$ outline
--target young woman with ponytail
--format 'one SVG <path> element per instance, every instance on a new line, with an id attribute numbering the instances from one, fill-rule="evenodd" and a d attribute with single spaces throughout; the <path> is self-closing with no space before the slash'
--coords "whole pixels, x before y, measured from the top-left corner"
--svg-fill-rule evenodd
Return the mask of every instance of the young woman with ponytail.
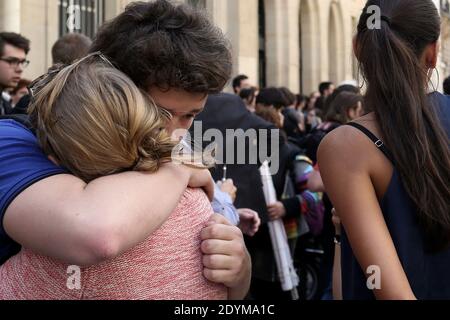
<path id="1" fill-rule="evenodd" d="M 367 86 L 364 104 L 368 114 L 348 125 L 339 128 L 327 136 L 321 144 L 318 154 L 321 171 L 326 189 L 341 219 L 343 227 L 342 242 L 342 291 L 344 299 L 450 299 L 450 187 L 450 153 L 449 146 L 450 124 L 450 99 L 437 93 L 428 94 L 430 78 L 437 61 L 440 31 L 440 19 L 437 8 L 431 0 L 368 0 L 360 19 L 357 34 L 354 40 L 354 50 Z M 371 26 L 373 5 L 381 9 L 380 28 Z"/>

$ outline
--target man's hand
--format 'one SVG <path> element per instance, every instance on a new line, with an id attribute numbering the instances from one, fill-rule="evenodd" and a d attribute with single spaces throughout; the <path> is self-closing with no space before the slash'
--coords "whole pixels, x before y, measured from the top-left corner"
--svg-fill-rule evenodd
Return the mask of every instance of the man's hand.
<path id="1" fill-rule="evenodd" d="M 215 189 L 214 181 L 209 170 L 205 169 L 197 169 L 185 166 L 182 167 L 187 170 L 190 177 L 189 179 L 188 186 L 192 188 L 203 188 L 208 197 L 210 201 L 213 201 L 214 195 L 214 187 Z"/>
<path id="2" fill-rule="evenodd" d="M 251 260 L 245 245 L 242 233 L 237 227 L 233 226 L 223 217 L 216 214 L 211 219 L 201 233 L 202 244 L 201 249 L 204 255 L 203 259 L 204 269 L 204 276 L 210 281 L 223 284 L 229 288 L 229 300 L 236 300 L 244 299 L 249 290 L 251 278 Z"/>
<path id="3" fill-rule="evenodd" d="M 250 209 L 238 209 L 237 211 L 239 215 L 240 221 L 239 227 L 245 235 L 252 237 L 257 233 L 261 225 L 261 220 L 257 212 L 254 211 Z"/>
<path id="4" fill-rule="evenodd" d="M 236 199 L 237 193 L 237 189 L 232 179 L 229 179 L 224 182 L 218 182 L 218 185 L 221 191 L 227 193 L 231 198 L 233 203 Z"/>
<path id="5" fill-rule="evenodd" d="M 286 214 L 286 210 L 283 204 L 284 203 L 278 202 L 274 204 L 268 206 L 268 214 L 271 221 L 274 221 L 283 218 Z"/>

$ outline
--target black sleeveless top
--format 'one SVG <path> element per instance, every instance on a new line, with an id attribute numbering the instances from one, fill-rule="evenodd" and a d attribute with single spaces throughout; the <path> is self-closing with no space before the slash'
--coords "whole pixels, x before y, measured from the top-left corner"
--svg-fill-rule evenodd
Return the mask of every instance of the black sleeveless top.
<path id="1" fill-rule="evenodd" d="M 430 254 L 425 250 L 424 233 L 418 222 L 416 209 L 414 203 L 407 194 L 404 188 L 398 171 L 394 169 L 393 176 L 388 189 L 380 204 L 388 228 L 403 267 L 415 296 L 420 300 L 445 300 L 450 299 L 450 249 L 436 254 Z M 353 253 L 344 230 L 342 237 L 341 260 L 343 300 L 370 300 L 375 299 L 373 292 L 367 288 L 367 279 Z M 435 93 L 429 96 L 433 103 L 439 110 L 439 116 L 448 135 L 450 138 L 450 97 Z M 382 142 L 365 128 L 352 122 L 350 125 L 357 128 L 367 135 L 384 154 L 392 161 L 391 155 Z"/>

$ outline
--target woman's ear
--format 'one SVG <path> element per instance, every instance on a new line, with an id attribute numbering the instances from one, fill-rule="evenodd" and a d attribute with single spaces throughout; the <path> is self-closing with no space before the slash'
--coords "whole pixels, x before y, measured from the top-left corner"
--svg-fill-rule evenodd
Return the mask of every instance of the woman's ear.
<path id="1" fill-rule="evenodd" d="M 423 56 L 423 64 L 424 62 L 426 68 L 428 69 L 432 69 L 436 68 L 438 59 L 439 52 L 439 48 L 440 44 L 437 40 L 436 42 L 429 44 L 425 49 Z"/>

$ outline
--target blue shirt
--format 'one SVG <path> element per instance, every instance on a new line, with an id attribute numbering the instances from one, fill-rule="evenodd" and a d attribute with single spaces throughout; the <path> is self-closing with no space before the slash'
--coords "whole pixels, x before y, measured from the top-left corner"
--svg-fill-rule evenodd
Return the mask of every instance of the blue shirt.
<path id="1" fill-rule="evenodd" d="M 226 192 L 221 191 L 217 184 L 215 184 L 215 190 L 214 197 L 212 205 L 214 212 L 223 216 L 232 224 L 235 226 L 238 226 L 240 222 L 239 215 L 236 208 L 234 207 L 233 202 L 229 194 L 225 193 Z"/>
<path id="2" fill-rule="evenodd" d="M 211 204 L 214 212 L 223 216 L 233 225 L 238 226 L 240 222 L 239 214 L 238 213 L 236 207 L 235 207 L 231 198 L 228 194 L 220 190 L 217 184 L 215 184 L 214 198 Z M 189 142 L 184 139 L 180 142 L 183 154 L 187 155 L 191 155 L 193 152 Z"/>
<path id="3" fill-rule="evenodd" d="M 40 149 L 36 138 L 31 131 L 24 126 L 12 120 L 0 120 L 0 265 L 20 250 L 20 245 L 15 242 L 6 234 L 3 224 L 3 218 L 8 207 L 18 195 L 33 184 L 41 180 L 54 175 L 66 173 L 65 171 L 48 160 L 44 153 Z"/>

